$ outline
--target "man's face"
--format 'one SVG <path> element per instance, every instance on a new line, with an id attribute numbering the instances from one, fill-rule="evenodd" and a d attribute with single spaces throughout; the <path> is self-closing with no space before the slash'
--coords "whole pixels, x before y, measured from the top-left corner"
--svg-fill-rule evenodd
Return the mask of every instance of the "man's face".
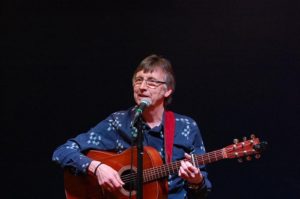
<path id="1" fill-rule="evenodd" d="M 151 105 L 149 106 L 158 106 L 163 105 L 164 101 L 165 98 L 169 96 L 172 92 L 172 90 L 168 88 L 166 84 L 165 85 L 166 75 L 160 68 L 155 68 L 151 73 L 150 71 L 146 73 L 144 71 L 140 71 L 136 73 L 135 79 L 133 81 L 134 98 L 136 103 L 140 104 L 141 100 L 146 98 L 151 100 Z"/>

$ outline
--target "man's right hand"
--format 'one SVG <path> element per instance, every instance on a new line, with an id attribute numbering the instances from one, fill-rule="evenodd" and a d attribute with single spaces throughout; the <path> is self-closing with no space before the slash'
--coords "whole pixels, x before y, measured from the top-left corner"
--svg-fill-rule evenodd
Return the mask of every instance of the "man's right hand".
<path id="1" fill-rule="evenodd" d="M 118 172 L 111 167 L 105 164 L 101 164 L 100 166 L 97 166 L 101 163 L 98 161 L 92 161 L 90 165 L 89 166 L 88 170 L 96 175 L 99 185 L 105 189 L 112 192 L 113 191 L 115 191 L 121 188 L 124 184 L 119 175 Z"/>

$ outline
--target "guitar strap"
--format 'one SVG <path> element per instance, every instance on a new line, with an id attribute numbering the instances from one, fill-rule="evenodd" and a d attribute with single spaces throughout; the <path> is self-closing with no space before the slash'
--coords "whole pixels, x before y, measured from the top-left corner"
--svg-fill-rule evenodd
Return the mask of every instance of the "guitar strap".
<path id="1" fill-rule="evenodd" d="M 175 117 L 173 112 L 171 111 L 165 111 L 165 117 L 164 134 L 165 154 L 166 158 L 166 163 L 171 163 L 172 159 L 172 153 L 174 140 L 175 128 Z"/>

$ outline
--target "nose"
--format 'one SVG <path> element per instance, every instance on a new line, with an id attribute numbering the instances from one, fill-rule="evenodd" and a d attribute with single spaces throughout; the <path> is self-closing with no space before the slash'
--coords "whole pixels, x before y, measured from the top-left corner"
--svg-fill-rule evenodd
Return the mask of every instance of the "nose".
<path id="1" fill-rule="evenodd" d="M 141 88 L 139 89 L 146 89 L 147 87 L 147 82 L 145 80 L 143 81 L 142 82 L 139 87 Z"/>

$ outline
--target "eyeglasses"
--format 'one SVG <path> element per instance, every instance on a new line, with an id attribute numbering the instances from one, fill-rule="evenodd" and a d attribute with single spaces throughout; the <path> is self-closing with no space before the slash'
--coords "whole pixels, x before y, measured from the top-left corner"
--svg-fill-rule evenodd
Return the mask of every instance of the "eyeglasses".
<path id="1" fill-rule="evenodd" d="M 144 80 L 145 82 L 147 87 L 151 88 L 155 88 L 162 84 L 166 84 L 166 82 L 153 79 L 147 79 L 139 78 L 139 77 L 135 79 L 134 82 L 134 86 L 140 86 L 143 82 Z"/>

